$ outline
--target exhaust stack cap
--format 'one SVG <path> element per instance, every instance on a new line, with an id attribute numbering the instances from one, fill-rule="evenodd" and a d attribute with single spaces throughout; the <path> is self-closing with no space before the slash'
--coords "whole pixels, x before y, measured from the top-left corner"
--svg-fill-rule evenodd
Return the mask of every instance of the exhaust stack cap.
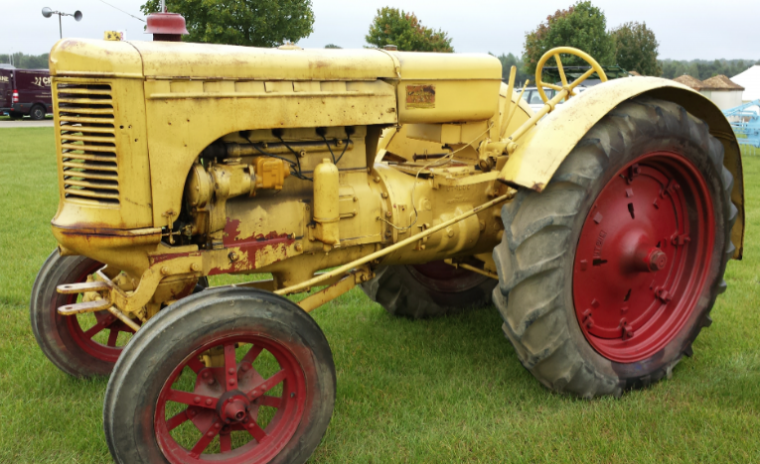
<path id="1" fill-rule="evenodd" d="M 153 34 L 153 41 L 162 41 L 181 42 L 181 36 L 189 34 L 186 28 L 185 18 L 181 15 L 177 13 L 171 13 L 165 12 L 163 13 L 152 13 L 147 16 L 147 27 L 145 32 L 148 34 Z"/>

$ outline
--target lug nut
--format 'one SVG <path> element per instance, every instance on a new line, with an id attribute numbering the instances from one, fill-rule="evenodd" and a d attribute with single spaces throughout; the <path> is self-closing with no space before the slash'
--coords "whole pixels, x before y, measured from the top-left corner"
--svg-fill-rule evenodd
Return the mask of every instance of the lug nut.
<path id="1" fill-rule="evenodd" d="M 662 270 L 666 267 L 668 261 L 667 256 L 663 251 L 658 248 L 652 248 L 647 254 L 644 260 L 646 265 L 647 269 L 652 272 L 656 272 Z"/>

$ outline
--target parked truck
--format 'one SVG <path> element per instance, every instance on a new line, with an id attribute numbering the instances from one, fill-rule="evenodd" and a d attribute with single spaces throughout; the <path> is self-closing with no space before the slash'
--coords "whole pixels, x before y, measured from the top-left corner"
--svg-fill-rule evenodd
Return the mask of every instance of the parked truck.
<path id="1" fill-rule="evenodd" d="M 12 66 L 2 66 L 0 70 L 0 113 L 7 113 L 12 119 L 17 119 L 27 115 L 34 120 L 43 120 L 45 115 L 53 112 L 50 72 L 46 69 L 18 69 Z"/>

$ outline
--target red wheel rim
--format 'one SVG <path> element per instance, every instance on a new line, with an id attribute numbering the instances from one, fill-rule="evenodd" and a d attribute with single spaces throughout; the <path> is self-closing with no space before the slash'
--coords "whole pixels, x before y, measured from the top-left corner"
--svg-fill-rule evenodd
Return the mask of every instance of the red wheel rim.
<path id="1" fill-rule="evenodd" d="M 279 342 L 258 334 L 236 334 L 205 343 L 175 368 L 159 394 L 154 421 L 154 425 L 158 443 L 168 460 L 173 464 L 206 462 L 241 463 L 266 463 L 282 451 L 294 435 L 304 413 L 306 401 L 306 383 L 304 373 L 296 359 L 289 349 Z M 207 367 L 202 358 L 216 352 L 215 363 L 224 367 Z M 264 372 L 266 367 L 271 373 Z"/>
<path id="2" fill-rule="evenodd" d="M 118 339 L 121 333 L 133 334 L 134 331 L 107 311 L 101 311 L 90 314 L 85 314 L 73 316 L 64 316 L 66 326 L 72 338 L 79 347 L 92 357 L 105 362 L 115 363 L 120 355 L 126 342 L 126 338 Z M 87 281 L 87 277 L 103 266 L 102 264 L 94 261 L 87 261 L 80 274 L 73 277 L 68 283 L 78 283 Z M 62 295 L 56 293 L 52 303 L 51 311 L 57 311 L 58 307 L 75 303 L 77 302 L 78 295 Z"/>
<path id="3" fill-rule="evenodd" d="M 459 293 L 476 287 L 489 278 L 474 272 L 459 268 L 456 268 L 442 261 L 433 261 L 424 264 L 414 265 L 408 265 L 407 268 L 415 279 L 426 287 L 432 290 L 443 293 Z"/>
<path id="4" fill-rule="evenodd" d="M 573 296 L 576 315 L 583 334 L 596 351 L 608 359 L 622 363 L 630 363 L 647 359 L 662 349 L 677 336 L 697 306 L 706 282 L 713 249 L 715 224 L 712 202 L 706 182 L 696 167 L 680 155 L 666 152 L 656 152 L 642 156 L 619 171 L 600 192 L 585 221 L 578 241 L 573 270 Z"/>

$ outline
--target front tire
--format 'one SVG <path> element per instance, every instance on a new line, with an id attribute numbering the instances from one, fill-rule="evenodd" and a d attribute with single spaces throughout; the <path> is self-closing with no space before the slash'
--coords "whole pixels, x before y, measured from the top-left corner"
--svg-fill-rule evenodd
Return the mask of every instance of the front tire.
<path id="1" fill-rule="evenodd" d="M 154 463 L 194 463 L 205 462 L 261 464 L 268 463 L 304 463 L 319 444 L 331 419 L 335 396 L 335 370 L 329 346 L 321 330 L 310 316 L 289 300 L 264 291 L 252 289 L 209 289 L 175 303 L 150 320 L 135 336 L 117 364 L 107 388 L 104 406 L 104 427 L 108 445 L 116 462 L 125 464 Z"/>
<path id="2" fill-rule="evenodd" d="M 61 256 L 57 248 L 48 257 L 38 274 L 33 287 L 30 302 L 30 315 L 32 330 L 39 346 L 48 359 L 61 370 L 67 374 L 79 377 L 102 376 L 110 374 L 130 335 L 134 331 L 106 311 L 70 316 L 63 316 L 57 313 L 57 307 L 75 303 L 78 295 L 64 295 L 57 293 L 56 287 L 65 284 L 86 282 L 88 276 L 104 265 L 85 256 Z"/>
<path id="3" fill-rule="evenodd" d="M 548 389 L 588 398 L 605 395 L 619 395 L 626 389 L 643 387 L 668 376 L 683 355 L 691 356 L 692 343 L 702 328 L 710 325 L 709 313 L 717 297 L 726 287 L 722 274 L 734 251 L 729 235 L 738 211 L 729 199 L 734 180 L 723 164 L 723 146 L 709 133 L 709 127 L 674 103 L 641 97 L 618 106 L 593 127 L 566 158 L 543 193 L 523 191 L 501 211 L 505 229 L 502 243 L 493 252 L 501 282 L 493 298 L 504 319 L 503 330 L 514 346 L 521 363 Z"/>

